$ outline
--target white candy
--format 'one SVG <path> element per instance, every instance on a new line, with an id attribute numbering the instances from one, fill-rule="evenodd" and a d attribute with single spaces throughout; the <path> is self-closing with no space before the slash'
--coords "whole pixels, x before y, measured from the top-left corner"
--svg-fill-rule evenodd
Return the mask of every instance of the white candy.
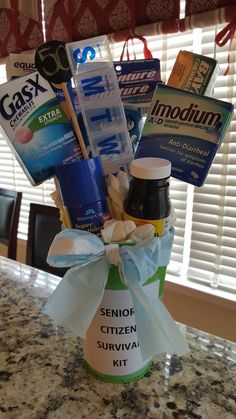
<path id="1" fill-rule="evenodd" d="M 119 193 L 119 181 L 117 177 L 113 175 L 110 175 L 108 179 L 110 185 L 112 189 L 113 189 Z"/>
<path id="2" fill-rule="evenodd" d="M 117 176 L 117 178 L 119 182 L 119 192 L 124 200 L 127 195 L 129 187 L 129 181 L 127 175 L 124 171 L 120 171 Z"/>
<path id="3" fill-rule="evenodd" d="M 103 225 L 104 229 L 111 225 L 112 224 L 117 220 L 114 219 L 108 219 L 110 220 L 106 220 Z"/>
<path id="4" fill-rule="evenodd" d="M 116 221 L 111 224 L 107 226 L 102 230 L 101 229 L 101 234 L 104 241 L 104 242 L 108 243 L 115 242 L 125 241 L 128 236 L 136 229 L 136 224 L 132 221 L 126 220 L 128 221 Z"/>
<path id="5" fill-rule="evenodd" d="M 108 191 L 109 197 L 111 201 L 112 210 L 115 218 L 118 220 L 122 220 L 123 218 L 123 214 L 124 210 L 123 207 L 123 203 L 118 192 L 114 189 L 110 186 L 108 186 Z"/>
<path id="6" fill-rule="evenodd" d="M 133 241 L 137 243 L 145 240 L 149 238 L 154 237 L 155 229 L 155 227 L 151 224 L 145 224 L 143 225 L 138 227 L 130 234 L 129 238 Z"/>
<path id="7" fill-rule="evenodd" d="M 126 198 L 128 191 L 129 185 L 129 181 L 126 173 L 122 171 L 121 171 L 116 175 L 118 176 L 110 175 L 108 177 L 108 192 L 111 203 L 111 209 L 114 216 L 117 220 L 122 220 L 123 218 L 124 211 L 123 206 L 124 199 Z"/>

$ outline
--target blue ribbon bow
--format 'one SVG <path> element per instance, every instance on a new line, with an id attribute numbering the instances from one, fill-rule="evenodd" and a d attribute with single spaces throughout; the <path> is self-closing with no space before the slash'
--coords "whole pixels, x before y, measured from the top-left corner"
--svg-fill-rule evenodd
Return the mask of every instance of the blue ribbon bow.
<path id="1" fill-rule="evenodd" d="M 178 327 L 157 295 L 150 295 L 146 290 L 144 285 L 148 278 L 152 277 L 157 270 L 159 266 L 167 266 L 170 258 L 174 232 L 173 228 L 168 234 L 160 238 L 151 238 L 132 246 L 105 245 L 96 235 L 81 230 L 69 229 L 60 232 L 55 238 L 49 250 L 48 263 L 53 266 L 60 267 L 71 267 L 66 273 L 47 303 L 44 310 L 55 322 L 69 329 L 76 335 L 85 339 L 87 330 L 102 300 L 110 266 L 115 263 L 118 267 L 121 279 L 128 287 L 132 297 L 137 328 L 137 333 L 141 352 L 143 359 L 147 359 L 161 352 L 174 353 L 181 355 L 190 350 Z"/>

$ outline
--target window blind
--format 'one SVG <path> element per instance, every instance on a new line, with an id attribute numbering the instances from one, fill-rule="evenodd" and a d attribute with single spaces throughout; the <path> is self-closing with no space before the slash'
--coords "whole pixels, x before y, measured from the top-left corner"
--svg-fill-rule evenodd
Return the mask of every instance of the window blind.
<path id="1" fill-rule="evenodd" d="M 175 237 L 171 260 L 167 271 L 181 280 L 185 280 L 197 282 L 215 288 L 220 288 L 230 292 L 236 292 L 235 270 L 236 266 L 236 142 L 236 116 L 234 115 L 227 134 L 215 158 L 206 182 L 204 186 L 200 188 L 195 187 L 171 178 L 171 200 L 176 214 Z M 235 45 L 231 45 L 230 60 L 230 72 L 228 76 L 223 75 L 228 63 L 229 45 L 219 48 L 214 41 L 216 35 L 225 25 L 214 27 L 194 30 L 178 34 L 148 38 L 148 45 L 155 58 L 159 58 L 161 62 L 161 72 L 163 81 L 167 81 L 179 50 L 183 49 L 211 57 L 218 61 L 220 68 L 220 72 L 217 78 L 213 94 L 215 98 L 236 104 L 236 91 L 235 82 L 236 64 Z M 137 58 L 142 58 L 142 43 L 136 43 L 135 50 Z M 121 43 L 120 50 L 116 44 L 116 60 L 121 52 Z"/>
<path id="2" fill-rule="evenodd" d="M 195 188 L 191 185 L 171 178 L 171 186 L 170 191 L 172 204 L 176 214 L 175 237 L 171 260 L 167 271 L 176 277 L 179 282 L 186 279 L 213 287 L 222 288 L 231 292 L 236 292 L 236 282 L 234 278 L 234 273 L 236 265 L 235 259 L 236 237 L 236 141 L 235 133 L 236 129 L 236 119 L 234 115 L 232 123 L 221 147 L 214 160 L 210 173 L 204 186 L 200 188 Z M 214 91 L 214 97 L 231 102 L 235 105 L 236 99 L 235 76 L 236 68 L 235 48 L 231 48 L 230 63 L 230 74 L 224 77 L 223 73 L 227 66 L 229 44 L 222 48 L 216 47 L 214 40 L 216 33 L 225 25 L 221 26 L 194 30 L 182 33 L 170 35 L 161 35 L 148 38 L 148 45 L 154 57 L 160 59 L 162 80 L 167 81 L 179 50 L 184 49 L 216 58 L 220 64 L 221 72 L 217 79 Z M 54 181 L 50 180 L 37 187 L 32 187 L 12 154 L 3 137 L 0 137 L 0 186 L 13 188 L 23 191 L 23 199 L 19 230 L 19 237 L 26 238 L 28 218 L 29 202 L 35 202 L 53 204 L 50 194 L 54 189 Z M 123 47 L 123 43 L 111 45 L 114 60 L 119 59 Z M 143 58 L 143 44 L 139 41 L 134 41 L 136 58 Z M 4 66 L 0 66 L 0 73 L 4 82 Z"/>
<path id="3" fill-rule="evenodd" d="M 216 288 L 222 288 L 226 290 L 236 290 L 235 270 L 236 266 L 236 162 L 236 115 L 234 114 L 230 128 L 215 158 L 204 187 L 196 188 L 194 192 L 192 226 L 191 247 L 189 263 L 188 276 L 190 279 L 204 283 Z M 214 97 L 236 104 L 235 72 L 236 68 L 235 41 L 230 53 L 230 74 L 227 76 L 219 75 L 216 82 L 214 90 Z M 214 29 L 203 30 L 201 34 L 202 40 L 200 53 L 214 57 L 217 59 L 223 71 L 226 69 L 228 56 L 228 45 L 224 48 L 218 48 L 214 46 L 214 40 L 216 33 Z"/>

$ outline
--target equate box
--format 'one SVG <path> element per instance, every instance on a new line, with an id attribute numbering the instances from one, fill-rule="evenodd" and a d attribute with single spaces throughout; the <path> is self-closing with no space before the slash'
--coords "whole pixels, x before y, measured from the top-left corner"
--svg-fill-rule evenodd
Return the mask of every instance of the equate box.
<path id="1" fill-rule="evenodd" d="M 214 86 L 216 77 L 219 72 L 219 67 L 217 62 L 215 59 L 190 52 L 181 50 L 178 54 L 170 76 L 167 83 L 170 86 L 183 89 L 184 90 L 199 94 L 211 94 Z"/>
<path id="2" fill-rule="evenodd" d="M 0 102 L 0 123 L 6 135 L 6 139 L 13 152 L 27 176 L 32 185 L 36 185 L 55 175 L 55 167 L 63 164 L 70 163 L 81 158 L 81 151 L 72 127 L 66 113 L 66 108 L 63 103 L 59 103 L 50 85 L 38 72 L 35 72 L 1 85 L 0 88 L 1 97 Z"/>
<path id="3" fill-rule="evenodd" d="M 192 184 L 196 186 L 202 186 L 210 169 L 214 157 L 218 149 L 222 142 L 233 114 L 233 105 L 227 102 L 222 101 L 209 97 L 192 93 L 160 84 L 156 89 L 154 95 L 135 156 L 135 158 L 146 157 L 158 157 L 168 159 L 172 164 L 172 168 L 171 175 L 176 178 Z"/>
<path id="4" fill-rule="evenodd" d="M 36 71 L 35 60 L 35 54 L 36 53 L 33 52 L 29 53 L 22 53 L 20 54 L 10 53 L 7 59 L 6 66 L 7 80 L 9 81 L 17 77 L 21 77 L 32 72 Z"/>

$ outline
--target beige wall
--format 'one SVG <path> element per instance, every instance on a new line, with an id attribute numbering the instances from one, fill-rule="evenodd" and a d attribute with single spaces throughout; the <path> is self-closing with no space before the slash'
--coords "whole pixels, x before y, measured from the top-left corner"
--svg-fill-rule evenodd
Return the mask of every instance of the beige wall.
<path id="1" fill-rule="evenodd" d="M 236 341 L 236 303 L 210 294 L 172 283 L 166 280 L 163 301 L 174 319 L 179 322 L 221 337 L 228 340 Z M 17 258 L 20 262 L 25 263 L 26 247 L 25 241 L 19 239 L 17 254 Z M 0 247 L 0 254 L 6 256 L 6 250 Z"/>
<path id="2" fill-rule="evenodd" d="M 231 341 L 236 341 L 236 302 L 231 301 L 202 292 L 178 285 L 166 281 L 163 301 L 174 319 L 179 322 L 183 323 Z"/>
<path id="3" fill-rule="evenodd" d="M 26 263 L 26 242 L 23 240 L 18 240 L 17 255 L 17 259 L 19 262 Z"/>
<path id="4" fill-rule="evenodd" d="M 25 263 L 26 259 L 26 242 L 27 241 L 18 239 L 17 254 L 17 260 L 22 263 Z M 3 256 L 7 256 L 7 247 L 0 243 L 0 255 Z"/>

